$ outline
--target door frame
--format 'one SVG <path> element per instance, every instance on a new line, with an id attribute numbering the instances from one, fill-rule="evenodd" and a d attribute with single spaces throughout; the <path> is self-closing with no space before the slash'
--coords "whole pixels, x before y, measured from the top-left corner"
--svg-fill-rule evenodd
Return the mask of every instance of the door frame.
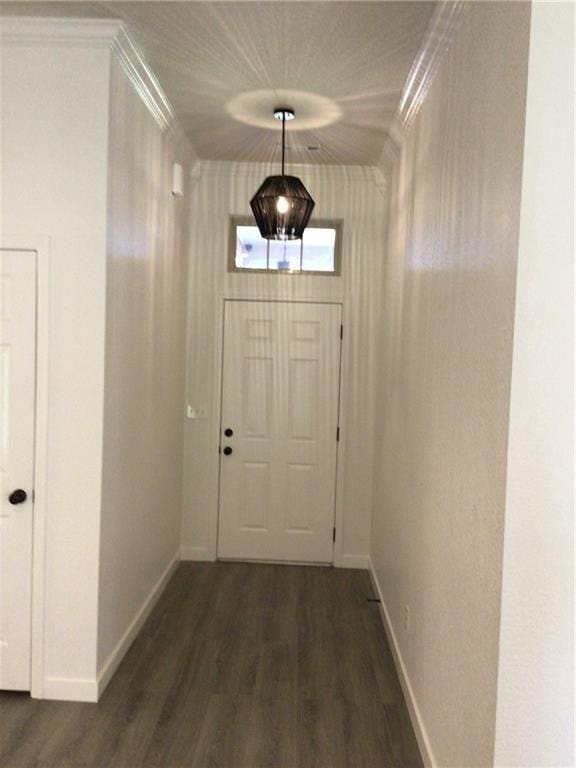
<path id="1" fill-rule="evenodd" d="M 35 252 L 36 256 L 36 338 L 35 425 L 34 441 L 32 555 L 31 653 L 30 663 L 31 675 L 30 695 L 34 698 L 43 698 L 44 691 L 45 585 L 47 503 L 46 502 L 47 478 L 49 389 L 50 249 L 50 240 L 47 236 L 3 235 L 0 240 L 0 250 Z"/>
<path id="2" fill-rule="evenodd" d="M 214 416 L 211 440 L 210 482 L 212 500 L 209 521 L 207 560 L 217 561 L 218 544 L 220 480 L 220 456 L 219 451 L 221 436 L 222 398 L 224 351 L 224 315 L 226 302 L 236 301 L 276 303 L 319 304 L 335 304 L 341 306 L 341 314 L 344 331 L 341 345 L 338 414 L 338 423 L 340 428 L 339 439 L 336 447 L 334 524 L 336 529 L 332 563 L 336 568 L 343 565 L 342 550 L 344 510 L 344 474 L 342 470 L 345 460 L 347 427 L 346 423 L 347 407 L 347 378 L 343 372 L 348 370 L 349 346 L 349 333 L 347 333 L 348 301 L 345 296 L 293 298 L 283 297 L 277 295 L 265 296 L 246 293 L 238 294 L 229 292 L 220 295 L 215 303 L 214 321 L 216 330 L 215 337 L 216 345 L 214 387 L 212 398 Z"/>

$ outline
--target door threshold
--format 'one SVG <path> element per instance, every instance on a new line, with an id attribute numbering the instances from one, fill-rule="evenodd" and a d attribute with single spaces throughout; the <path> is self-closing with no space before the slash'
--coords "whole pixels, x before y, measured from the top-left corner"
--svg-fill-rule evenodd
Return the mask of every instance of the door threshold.
<path id="1" fill-rule="evenodd" d="M 308 561 L 286 560 L 257 559 L 222 557 L 217 557 L 217 562 L 230 562 L 241 563 L 262 564 L 285 565 L 301 566 L 324 567 L 333 567 L 333 562 L 314 562 Z"/>

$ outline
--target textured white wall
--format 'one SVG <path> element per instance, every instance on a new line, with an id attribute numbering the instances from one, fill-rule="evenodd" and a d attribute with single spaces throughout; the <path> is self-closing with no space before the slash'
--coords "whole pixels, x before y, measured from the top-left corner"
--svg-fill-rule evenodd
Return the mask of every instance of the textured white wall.
<path id="1" fill-rule="evenodd" d="M 101 538 L 98 638 L 98 665 L 100 670 L 178 552 L 180 545 L 185 356 L 185 327 L 188 247 L 188 199 L 171 195 L 172 162 L 190 165 L 191 155 L 188 144 L 175 126 L 164 133 L 159 127 L 115 58 L 111 75 L 106 316 L 106 371 L 105 375 Z"/>
<path id="2" fill-rule="evenodd" d="M 50 291 L 49 408 L 45 607 L 45 672 L 48 688 L 94 680 L 96 669 L 96 637 L 103 383 L 104 339 L 109 50 L 67 46 L 10 44 L 4 41 L 1 52 L 1 226 L 3 235 L 50 236 Z"/>
<path id="3" fill-rule="evenodd" d="M 373 365 L 374 332 L 381 280 L 385 201 L 381 190 L 375 184 L 373 170 L 357 168 L 298 167 L 297 171 L 317 202 L 314 215 L 320 218 L 343 218 L 342 277 L 319 277 L 227 274 L 229 215 L 250 215 L 249 201 L 265 176 L 277 167 L 250 164 L 202 163 L 197 169 L 191 195 L 191 237 L 189 291 L 187 399 L 194 405 L 208 407 L 209 417 L 206 421 L 191 421 L 186 424 L 183 511 L 183 553 L 185 557 L 215 557 L 218 475 L 218 439 L 220 399 L 219 366 L 222 336 L 221 325 L 223 297 L 345 300 L 345 339 L 349 352 L 348 364 L 342 375 L 347 391 L 347 408 L 344 417 L 345 444 L 342 453 L 344 507 L 342 543 L 343 565 L 363 565 L 368 552 L 370 515 L 372 500 L 372 453 L 374 414 Z"/>
<path id="4" fill-rule="evenodd" d="M 404 139 L 391 190 L 390 235 L 382 310 L 379 369 L 375 384 L 377 393 L 376 460 L 371 557 L 432 755 L 438 766 L 490 766 L 493 758 L 507 439 L 530 6 L 522 3 L 469 3 L 463 8 L 456 37 L 444 56 L 418 115 Z M 404 627 L 405 605 L 410 609 L 409 630 Z"/>
<path id="5" fill-rule="evenodd" d="M 532 9 L 526 128 L 513 359 L 506 506 L 495 763 L 499 766 L 574 766 L 574 463 L 573 380 L 574 347 L 573 318 L 574 219 L 573 213 L 574 152 L 573 135 L 574 74 L 573 70 L 574 8 L 570 3 L 534 3 Z"/>

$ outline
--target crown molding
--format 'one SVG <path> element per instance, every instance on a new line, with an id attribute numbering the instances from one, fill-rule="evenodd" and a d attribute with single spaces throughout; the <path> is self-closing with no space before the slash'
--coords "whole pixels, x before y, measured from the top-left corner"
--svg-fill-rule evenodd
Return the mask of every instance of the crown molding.
<path id="1" fill-rule="evenodd" d="M 386 198 L 388 190 L 388 180 L 386 175 L 385 175 L 380 167 L 372 167 L 372 181 L 375 187 L 382 197 Z"/>
<path id="2" fill-rule="evenodd" d="M 176 120 L 174 111 L 158 80 L 129 36 L 123 24 L 112 42 L 112 49 L 119 60 L 127 76 L 162 130 L 168 129 L 175 124 Z"/>
<path id="3" fill-rule="evenodd" d="M 388 188 L 386 176 L 381 169 L 374 166 L 310 164 L 290 164 L 290 171 L 297 175 L 302 175 L 306 183 L 330 180 L 339 183 L 368 183 L 373 185 L 377 192 L 385 198 Z M 190 178 L 193 183 L 199 183 L 202 179 L 218 177 L 229 179 L 238 178 L 249 178 L 255 181 L 278 172 L 278 163 L 272 162 L 263 162 L 199 160 L 190 166 Z"/>
<path id="4" fill-rule="evenodd" d="M 5 44 L 20 45 L 85 46 L 94 48 L 109 48 L 112 42 L 123 26 L 123 21 L 112 19 L 85 19 L 41 17 L 14 17 L 6 16 L 0 18 L 0 40 Z"/>
<path id="5" fill-rule="evenodd" d="M 387 168 L 398 155 L 405 133 L 409 130 L 422 106 L 440 65 L 454 38 L 459 27 L 462 13 L 468 0 L 442 0 L 437 6 L 428 25 L 419 51 L 414 60 L 403 89 L 401 99 L 391 124 L 378 167 Z"/>
<path id="6" fill-rule="evenodd" d="M 280 162 L 264 162 L 209 160 L 200 160 L 195 167 L 195 176 L 214 176 L 247 177 L 272 175 L 279 172 Z M 326 164 L 317 163 L 311 164 L 291 164 L 289 166 L 289 173 L 296 175 L 301 174 L 310 179 L 331 177 L 350 181 L 374 181 L 374 166 Z"/>
<path id="7" fill-rule="evenodd" d="M 1 17 L 0 22 L 0 41 L 3 45 L 77 47 L 97 49 L 108 49 L 117 57 L 126 75 L 161 129 L 165 130 L 173 126 L 175 119 L 174 111 L 162 88 L 128 33 L 125 25 L 121 20 L 24 17 Z"/>

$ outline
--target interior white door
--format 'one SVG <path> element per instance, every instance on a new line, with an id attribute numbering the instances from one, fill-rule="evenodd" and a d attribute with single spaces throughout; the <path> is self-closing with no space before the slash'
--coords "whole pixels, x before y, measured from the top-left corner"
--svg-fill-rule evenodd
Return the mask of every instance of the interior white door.
<path id="1" fill-rule="evenodd" d="M 35 395 L 36 253 L 31 251 L 0 251 L 0 689 L 30 690 L 32 547 Z"/>
<path id="2" fill-rule="evenodd" d="M 218 548 L 219 558 L 328 563 L 333 562 L 333 546 L 341 335 L 341 306 L 332 304 L 230 301 L 225 304 L 225 318 L 220 471 L 220 510 Z"/>

